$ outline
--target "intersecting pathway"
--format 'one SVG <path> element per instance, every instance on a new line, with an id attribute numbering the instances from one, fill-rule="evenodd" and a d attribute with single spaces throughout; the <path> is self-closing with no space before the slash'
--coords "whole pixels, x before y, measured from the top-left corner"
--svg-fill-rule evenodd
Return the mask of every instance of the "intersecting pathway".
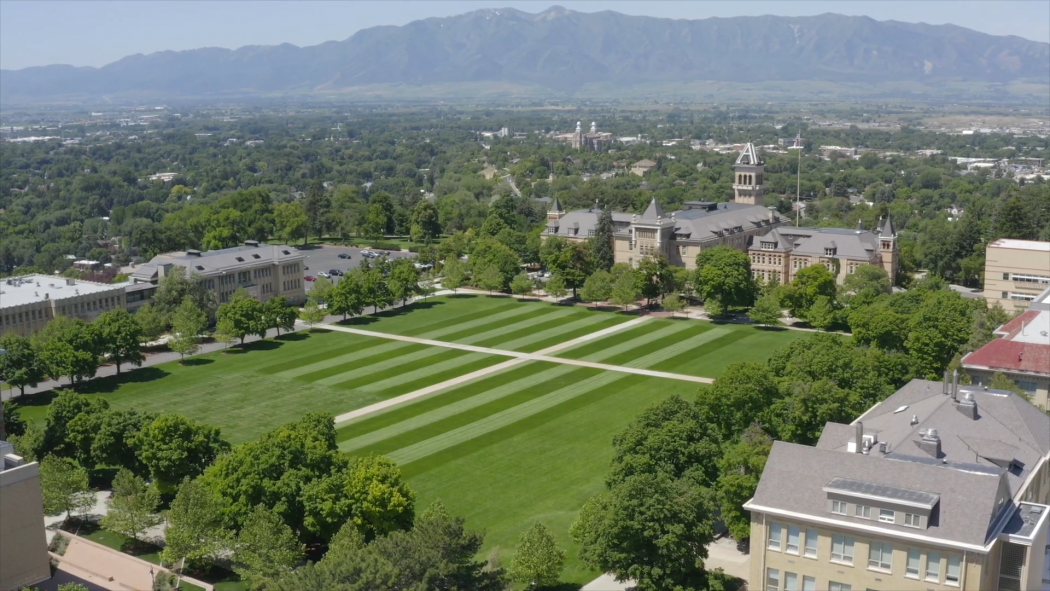
<path id="1" fill-rule="evenodd" d="M 554 357 L 554 353 L 636 326 L 648 320 L 647 315 L 531 353 L 486 347 L 372 331 L 335 325 L 322 325 L 317 328 L 391 340 L 507 357 L 512 359 L 461 376 L 358 409 L 335 417 L 336 425 L 418 398 L 530 361 L 539 361 L 599 369 L 617 372 L 709 384 L 715 381 L 710 378 L 573 359 Z"/>

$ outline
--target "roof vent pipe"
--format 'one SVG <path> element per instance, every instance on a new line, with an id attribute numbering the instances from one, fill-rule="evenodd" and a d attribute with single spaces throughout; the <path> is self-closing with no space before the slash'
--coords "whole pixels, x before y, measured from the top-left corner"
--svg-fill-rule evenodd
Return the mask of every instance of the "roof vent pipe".
<path id="1" fill-rule="evenodd" d="M 855 425 L 855 446 L 854 444 L 855 453 L 862 453 L 864 441 L 863 440 L 863 436 L 864 432 L 863 423 L 858 420 Z"/>
<path id="2" fill-rule="evenodd" d="M 949 395 L 949 373 L 948 369 L 944 369 L 944 375 L 942 387 L 942 394 Z"/>
<path id="3" fill-rule="evenodd" d="M 920 422 L 919 421 L 917 414 L 913 414 L 911 420 L 910 425 L 916 425 Z"/>
<path id="4" fill-rule="evenodd" d="M 952 376 L 952 388 L 951 393 L 953 401 L 958 399 L 958 369 L 954 369 Z"/>

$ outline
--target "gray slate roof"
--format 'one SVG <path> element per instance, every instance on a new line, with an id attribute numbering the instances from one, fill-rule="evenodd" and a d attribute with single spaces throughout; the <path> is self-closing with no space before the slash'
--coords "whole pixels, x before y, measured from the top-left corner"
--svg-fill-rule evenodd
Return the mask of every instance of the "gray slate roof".
<path id="1" fill-rule="evenodd" d="M 774 443 L 757 490 L 749 505 L 805 514 L 850 524 L 881 528 L 904 534 L 918 534 L 937 539 L 977 545 L 986 545 L 997 523 L 999 499 L 1008 494 L 1003 471 L 976 472 L 957 469 L 942 464 L 901 461 L 870 455 L 841 452 L 778 441 Z M 939 500 L 926 529 L 921 531 L 902 525 L 876 522 L 851 515 L 831 514 L 827 506 L 827 493 L 822 489 L 837 478 L 863 481 L 871 484 L 939 495 Z M 1008 502 L 1003 504 L 1004 508 L 1013 506 Z"/>
<path id="2" fill-rule="evenodd" d="M 825 256 L 825 248 L 836 248 L 836 258 L 869 261 L 879 250 L 879 240 L 875 233 L 864 230 L 853 230 L 837 228 L 806 228 L 785 226 L 775 230 L 763 238 L 762 242 L 776 242 L 775 252 L 790 252 L 801 255 Z"/>
<path id="3" fill-rule="evenodd" d="M 917 446 L 921 431 L 932 428 L 936 429 L 941 441 L 942 460 L 971 463 L 991 467 L 1014 461 L 1017 467 L 1007 472 L 1011 494 L 1016 495 L 1042 458 L 1050 454 L 1050 417 L 1026 400 L 1012 392 L 960 386 L 959 399 L 968 392 L 973 394 L 979 417 L 975 420 L 956 409 L 951 396 L 942 394 L 942 383 L 924 380 L 913 380 L 861 417 L 865 433 L 876 433 L 879 441 L 889 442 L 891 451 L 904 454 L 924 456 Z M 844 450 L 849 436 L 841 440 L 839 449 Z M 913 415 L 917 415 L 918 423 L 911 425 Z"/>
<path id="4" fill-rule="evenodd" d="M 267 263 L 276 264 L 301 260 L 305 258 L 302 253 L 287 245 L 270 245 L 250 246 L 246 245 L 236 247 L 202 252 L 197 256 L 184 252 L 168 253 L 156 256 L 148 262 L 138 267 L 132 274 L 132 278 L 138 282 L 155 281 L 158 277 L 159 267 L 169 264 L 184 267 L 187 271 L 208 275 L 218 272 L 238 270 L 250 266 Z"/>

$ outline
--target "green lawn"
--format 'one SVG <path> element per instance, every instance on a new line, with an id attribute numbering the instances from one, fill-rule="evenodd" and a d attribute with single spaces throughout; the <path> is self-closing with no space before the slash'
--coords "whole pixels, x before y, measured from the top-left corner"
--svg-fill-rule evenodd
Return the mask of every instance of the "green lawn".
<path id="1" fill-rule="evenodd" d="M 520 300 L 510 297 L 463 294 L 433 298 L 416 304 L 404 312 L 398 309 L 375 316 L 358 317 L 347 321 L 346 325 L 374 331 L 495 348 L 527 352 L 535 352 L 630 320 L 636 316 L 607 311 L 603 312 L 577 306 L 562 306 L 534 300 Z"/>
<path id="2" fill-rule="evenodd" d="M 194 357 L 182 365 L 175 362 L 136 370 L 118 379 L 108 378 L 87 382 L 81 390 L 88 396 L 103 396 L 114 407 L 153 412 L 176 412 L 222 428 L 224 437 L 234 443 L 246 441 L 309 412 L 343 413 L 498 363 L 506 358 L 437 347 L 425 346 L 336 332 L 316 331 L 251 344 L 244 348 Z M 27 420 L 42 420 L 49 396 L 26 397 L 22 415 Z"/>
<path id="3" fill-rule="evenodd" d="M 420 509 L 439 498 L 456 514 L 466 516 L 469 526 L 486 531 L 486 549 L 499 547 L 507 564 L 522 530 L 540 520 L 552 530 L 569 556 L 563 580 L 584 584 L 596 575 L 577 561 L 577 549 L 568 538 L 568 529 L 585 499 L 601 490 L 612 454 L 611 441 L 642 409 L 670 395 L 692 396 L 698 384 L 542 362 L 528 362 L 456 388 L 356 420 L 339 429 L 340 449 L 353 454 L 382 453 L 399 462 L 410 485 L 418 493 Z"/>
<path id="4" fill-rule="evenodd" d="M 720 324 L 703 321 L 665 318 L 649 320 L 637 326 L 560 351 L 555 356 L 624 366 L 715 378 L 719 376 L 727 365 L 740 361 L 765 361 L 772 352 L 796 339 L 807 337 L 809 332 L 787 330 L 773 330 L 744 325 Z"/>

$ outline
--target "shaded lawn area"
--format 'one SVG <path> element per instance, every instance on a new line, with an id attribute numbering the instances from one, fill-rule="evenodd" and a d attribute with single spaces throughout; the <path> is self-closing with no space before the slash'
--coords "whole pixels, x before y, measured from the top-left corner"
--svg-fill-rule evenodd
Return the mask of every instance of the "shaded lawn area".
<path id="1" fill-rule="evenodd" d="M 202 355 L 186 366 L 175 362 L 139 369 L 117 378 L 113 376 L 85 383 L 79 390 L 85 396 L 106 398 L 114 408 L 160 413 L 173 412 L 222 428 L 223 436 L 234 444 L 249 440 L 312 411 L 339 414 L 461 375 L 500 362 L 503 358 L 436 347 L 428 347 L 356 335 L 319 330 L 309 334 L 295 334 L 294 338 L 248 344 L 245 348 Z M 54 393 L 23 397 L 22 417 L 42 422 Z"/>

